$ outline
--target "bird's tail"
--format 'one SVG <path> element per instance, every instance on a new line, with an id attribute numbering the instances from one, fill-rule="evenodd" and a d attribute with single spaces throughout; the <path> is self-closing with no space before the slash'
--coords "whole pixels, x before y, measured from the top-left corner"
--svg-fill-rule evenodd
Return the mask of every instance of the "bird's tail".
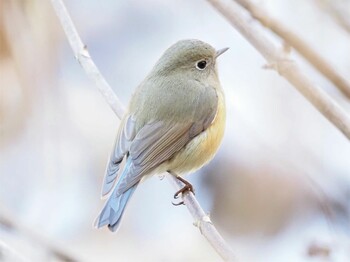
<path id="1" fill-rule="evenodd" d="M 95 221 L 94 226 L 97 228 L 99 228 L 107 225 L 110 231 L 115 232 L 119 228 L 120 224 L 125 208 L 127 204 L 137 187 L 138 183 L 133 186 L 123 193 L 119 195 L 117 195 L 118 186 L 125 176 L 127 176 L 130 165 L 130 161 L 127 161 L 126 165 L 112 193 L 109 197 L 104 207 Z"/>
<path id="2" fill-rule="evenodd" d="M 118 228 L 120 224 L 122 216 L 124 212 L 126 206 L 130 198 L 133 194 L 137 186 L 137 184 L 132 187 L 122 194 L 118 196 L 115 195 L 115 192 L 113 192 L 107 201 L 99 216 L 97 218 L 95 222 L 95 227 L 99 228 L 108 225 L 108 228 L 113 232 L 115 232 Z"/>

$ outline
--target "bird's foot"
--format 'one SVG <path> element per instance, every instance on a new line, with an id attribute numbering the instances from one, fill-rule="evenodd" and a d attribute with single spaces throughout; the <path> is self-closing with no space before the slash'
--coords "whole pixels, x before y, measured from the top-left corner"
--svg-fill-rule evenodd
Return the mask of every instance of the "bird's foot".
<path id="1" fill-rule="evenodd" d="M 178 199 L 180 194 L 184 194 L 186 192 L 192 192 L 194 195 L 194 189 L 191 183 L 190 183 L 186 180 L 179 176 L 176 176 L 177 179 L 182 182 L 185 186 L 181 189 L 177 191 L 174 195 L 174 199 Z M 184 201 L 180 201 L 182 202 L 176 203 L 172 202 L 173 205 L 175 206 L 184 205 Z"/>

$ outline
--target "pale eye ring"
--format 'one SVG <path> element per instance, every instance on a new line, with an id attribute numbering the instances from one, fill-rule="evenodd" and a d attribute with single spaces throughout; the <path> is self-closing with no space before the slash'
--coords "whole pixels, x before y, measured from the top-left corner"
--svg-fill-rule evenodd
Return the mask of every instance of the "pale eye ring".
<path id="1" fill-rule="evenodd" d="M 207 65 L 207 61 L 205 60 L 201 60 L 196 63 L 196 68 L 199 70 L 203 70 L 205 69 Z"/>

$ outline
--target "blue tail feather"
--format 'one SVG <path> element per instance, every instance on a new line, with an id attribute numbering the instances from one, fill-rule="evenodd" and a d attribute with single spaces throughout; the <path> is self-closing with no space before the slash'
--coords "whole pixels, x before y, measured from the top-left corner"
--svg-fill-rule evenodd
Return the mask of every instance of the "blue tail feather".
<path id="1" fill-rule="evenodd" d="M 116 192 L 118 191 L 118 187 L 123 179 L 127 176 L 129 172 L 128 172 L 131 165 L 131 160 L 128 160 L 122 173 L 112 193 L 109 197 L 105 205 L 100 214 L 97 218 L 94 225 L 98 228 L 108 225 L 108 227 L 111 231 L 115 232 L 118 228 L 120 224 L 124 211 L 129 200 L 133 194 L 136 189 L 138 184 L 136 184 L 120 195 L 117 196 Z"/>

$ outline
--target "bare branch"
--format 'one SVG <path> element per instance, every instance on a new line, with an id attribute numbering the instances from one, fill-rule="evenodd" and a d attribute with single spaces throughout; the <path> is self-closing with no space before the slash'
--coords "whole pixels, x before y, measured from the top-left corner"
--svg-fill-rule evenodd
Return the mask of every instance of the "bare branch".
<path id="1" fill-rule="evenodd" d="M 224 16 L 263 56 L 268 62 L 269 68 L 276 70 L 279 74 L 285 78 L 311 103 L 315 106 L 316 109 L 321 113 L 349 139 L 350 139 L 350 119 L 346 112 L 324 91 L 314 83 L 300 70 L 295 61 L 291 60 L 283 50 L 278 49 L 272 41 L 268 38 L 265 35 L 260 28 L 251 23 L 249 19 L 244 13 L 244 9 L 235 2 L 233 1 L 228 5 L 222 0 L 208 0 L 208 2 Z"/>
<path id="2" fill-rule="evenodd" d="M 95 64 L 93 62 L 86 48 L 82 42 L 68 13 L 63 2 L 60 0 L 51 0 L 56 13 L 57 14 L 75 55 L 89 77 L 94 80 L 104 97 L 118 117 L 121 118 L 125 110 L 121 103 L 99 71 Z M 195 197 L 192 193 L 184 193 L 182 197 L 189 211 L 195 220 L 195 224 L 220 256 L 226 261 L 234 261 L 234 257 L 233 252 L 218 232 L 199 204 Z M 183 185 L 172 175 L 167 176 L 177 190 L 181 189 Z"/>
<path id="3" fill-rule="evenodd" d="M 213 224 L 208 213 L 207 215 L 203 210 L 195 197 L 192 192 L 187 192 L 182 196 L 186 206 L 194 218 L 195 220 L 194 225 L 199 228 L 201 233 L 208 241 L 221 257 L 226 261 L 236 261 L 235 257 L 231 249 L 219 233 L 216 228 Z M 183 186 L 180 181 L 175 178 L 175 177 L 171 175 L 171 181 L 176 188 L 182 188 Z"/>
<path id="4" fill-rule="evenodd" d="M 60 1 L 56 1 L 52 0 L 52 4 L 59 19 L 76 58 L 87 74 L 90 79 L 94 81 L 97 87 L 112 109 L 120 120 L 122 118 L 125 111 L 125 109 L 121 102 L 105 79 L 102 75 L 97 67 L 91 58 L 86 46 L 83 43 L 77 32 L 77 31 L 70 17 L 64 4 Z"/>
<path id="5" fill-rule="evenodd" d="M 282 22 L 275 19 L 265 10 L 255 4 L 250 0 L 235 0 L 237 2 L 250 12 L 250 13 L 255 19 L 259 20 L 262 25 L 268 28 L 281 38 L 288 44 L 294 48 L 303 56 L 321 73 L 326 77 L 346 96 L 350 99 L 350 83 L 342 76 L 335 70 L 332 67 L 328 61 L 323 58 L 311 47 L 305 42 L 296 34 L 285 26 Z"/>

